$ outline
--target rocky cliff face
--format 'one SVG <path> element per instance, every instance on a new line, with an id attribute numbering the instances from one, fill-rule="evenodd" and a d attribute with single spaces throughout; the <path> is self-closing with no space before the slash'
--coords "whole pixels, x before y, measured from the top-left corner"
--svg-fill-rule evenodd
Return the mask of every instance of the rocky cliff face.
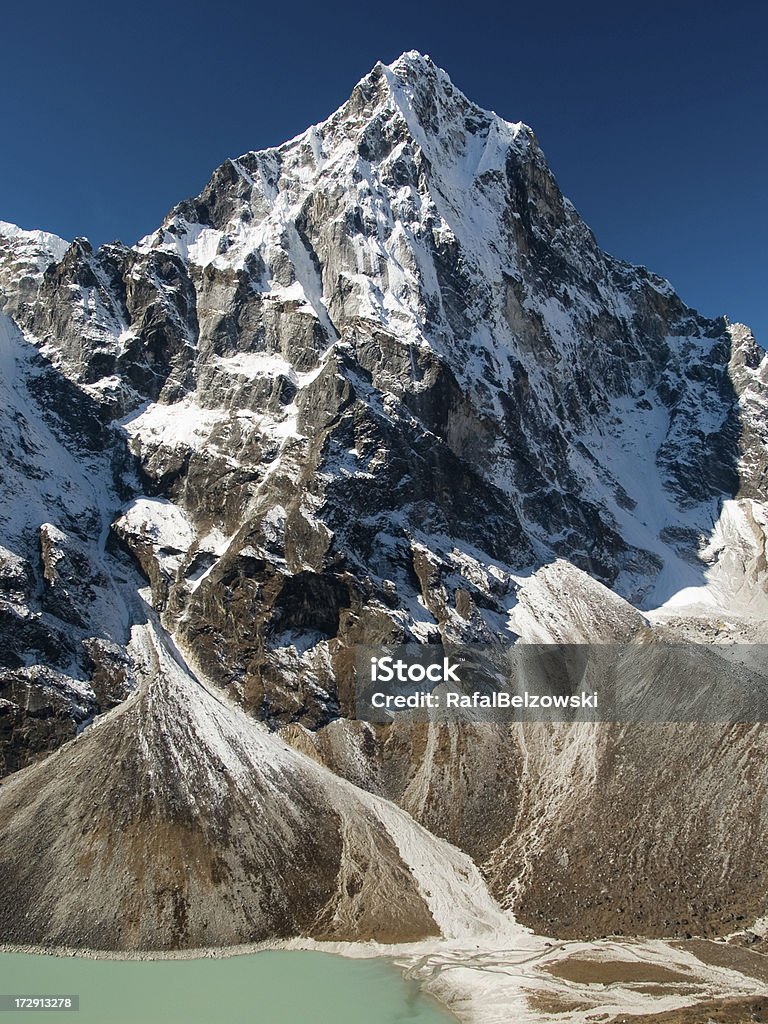
<path id="1" fill-rule="evenodd" d="M 0 294 L 6 457 L 0 540 L 0 748 L 6 773 L 40 759 L 134 691 L 128 702 L 60 753 L 23 773 L 0 797 L 7 870 L 31 853 L 20 837 L 20 820 L 33 810 L 53 825 L 61 801 L 73 801 L 87 763 L 110 760 L 110 789 L 141 785 L 147 771 L 168 779 L 192 753 L 184 711 L 195 699 L 149 698 L 148 677 L 166 694 L 167 659 L 155 657 L 149 677 L 128 637 L 138 627 L 172 634 L 196 674 L 293 745 L 284 787 L 222 793 L 207 780 L 197 819 L 189 811 L 188 783 L 167 798 L 163 818 L 177 824 L 154 884 L 181 892 L 151 927 L 135 905 L 122 936 L 80 928 L 81 940 L 126 946 L 240 941 L 277 932 L 275 920 L 253 909 L 223 932 L 217 894 L 279 862 L 296 878 L 317 870 L 317 899 L 303 906 L 285 876 L 273 881 L 286 932 L 368 935 L 379 927 L 345 904 L 381 862 L 370 905 L 387 884 L 403 892 L 402 920 L 379 919 L 381 934 L 425 934 L 436 923 L 380 828 L 360 841 L 323 773 L 315 804 L 333 823 L 300 835 L 312 814 L 297 780 L 319 761 L 363 793 L 374 792 L 471 855 L 500 899 L 546 931 L 565 933 L 719 931 L 736 917 L 760 912 L 767 878 L 749 838 L 763 823 L 765 779 L 755 768 L 764 740 L 763 729 L 664 732 L 650 727 L 374 727 L 354 721 L 352 647 L 393 642 L 651 642 L 672 638 L 761 640 L 766 603 L 767 360 L 746 328 L 700 317 L 661 278 L 606 255 L 555 182 L 532 132 L 473 105 L 429 59 L 413 53 L 369 73 L 335 115 L 280 147 L 226 161 L 199 197 L 183 202 L 138 246 L 91 246 L 0 225 Z M 236 798 L 275 816 L 283 805 L 298 823 L 273 843 L 233 843 L 212 817 Z M 645 773 L 656 772 L 690 801 L 687 823 L 679 829 L 648 796 Z M 78 939 L 44 924 L 51 901 L 25 877 L 33 911 L 25 931 L 5 906 L 14 936 Z M 183 874 L 192 829 L 202 847 L 200 891 Z M 667 893 L 667 842 L 689 874 Z M 79 858 L 102 858 L 105 833 L 93 828 Z M 72 881 L 68 862 L 51 847 L 47 872 Z M 101 875 L 105 916 L 124 898 Z M 140 854 L 127 846 L 114 855 L 129 873 Z M 157 818 L 149 803 L 131 827 L 143 831 Z M 584 866 L 578 891 L 568 882 L 567 863 Z M 213 854 L 228 861 L 221 886 L 214 881 Z M 266 893 L 251 886 L 242 906 L 262 905 Z M 203 889 L 205 923 L 188 915 Z M 130 737 L 153 729 L 140 757 Z M 723 770 L 709 778 L 709 752 L 718 751 Z M 64 758 L 72 793 L 56 782 Z M 216 716 L 215 696 L 206 688 L 205 715 Z M 248 747 L 252 765 L 271 757 Z M 718 870 L 728 851 L 727 888 Z"/>

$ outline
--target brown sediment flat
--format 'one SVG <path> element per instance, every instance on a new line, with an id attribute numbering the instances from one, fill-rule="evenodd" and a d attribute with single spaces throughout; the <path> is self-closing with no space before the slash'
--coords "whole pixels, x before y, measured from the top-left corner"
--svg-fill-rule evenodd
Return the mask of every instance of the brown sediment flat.
<path id="1" fill-rule="evenodd" d="M 701 986 L 680 984 L 673 985 L 668 985 L 648 983 L 642 984 L 633 984 L 632 991 L 637 993 L 650 995 L 660 998 L 666 996 L 693 996 L 705 994 Z"/>
<path id="2" fill-rule="evenodd" d="M 651 963 L 619 960 L 602 960 L 574 957 L 569 957 L 555 963 L 543 965 L 541 969 L 556 977 L 572 982 L 583 984 L 626 984 L 636 982 L 654 983 L 677 982 L 689 982 L 697 980 L 690 975 Z"/>
<path id="3" fill-rule="evenodd" d="M 537 1013 L 546 1014 L 559 1014 L 577 1012 L 582 1012 L 592 1009 L 594 1004 L 576 1000 L 553 993 L 536 990 L 525 995 L 529 1008 Z"/>
<path id="4" fill-rule="evenodd" d="M 768 983 L 768 954 L 754 952 L 753 950 L 740 946 L 699 939 L 673 943 L 676 947 L 691 953 L 706 964 L 735 970 L 749 977 Z"/>
<path id="5" fill-rule="evenodd" d="M 768 1024 L 768 999 L 749 997 L 711 1000 L 691 1006 L 649 1015 L 634 1015 L 622 1014 L 611 1019 L 607 1024 Z"/>

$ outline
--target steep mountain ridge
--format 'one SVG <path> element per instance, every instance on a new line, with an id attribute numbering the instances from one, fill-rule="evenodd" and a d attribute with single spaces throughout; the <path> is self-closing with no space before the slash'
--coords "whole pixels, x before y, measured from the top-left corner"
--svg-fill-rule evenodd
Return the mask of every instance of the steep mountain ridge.
<path id="1" fill-rule="evenodd" d="M 76 876 L 55 842 L 47 860 L 51 887 L 23 877 L 30 894 L 27 924 L 7 904 L 1 918 L 21 941 L 106 942 L 121 947 L 240 941 L 277 932 L 252 874 L 272 875 L 284 933 L 420 935 L 443 925 L 394 849 L 386 822 L 402 812 L 471 855 L 497 897 L 538 928 L 564 935 L 728 929 L 739 918 L 763 912 L 768 878 L 754 839 L 763 827 L 762 727 L 383 726 L 355 722 L 351 650 L 357 643 L 659 642 L 672 637 L 764 640 L 768 359 L 744 326 L 706 319 L 686 306 L 664 280 L 603 253 L 572 205 L 560 192 L 531 130 L 474 106 L 428 58 L 410 52 L 390 66 L 377 65 L 340 109 L 287 144 L 225 162 L 197 198 L 181 202 L 157 231 L 130 249 L 116 242 L 97 249 L 0 224 L 3 429 L 9 447 L 1 514 L 0 607 L 3 627 L 0 739 L 11 772 L 57 748 L 117 701 L 83 736 L 6 784 L 2 796 L 6 872 L 32 863 L 22 826 L 32 812 L 55 831 L 64 804 L 102 799 L 77 796 L 91 764 L 111 763 L 105 788 L 152 787 L 150 771 L 171 786 L 162 817 L 182 826 L 191 794 L 175 777 L 194 770 L 196 733 L 185 717 L 216 712 L 209 687 L 183 669 L 182 702 L 162 679 L 175 674 L 172 650 L 181 650 L 200 678 L 282 735 L 302 755 L 285 752 L 275 736 L 247 754 L 252 777 L 231 797 L 248 830 L 265 807 L 270 821 L 283 805 L 294 826 L 266 842 L 240 847 L 219 883 L 217 859 L 230 853 L 230 835 L 217 827 L 218 787 L 208 779 L 194 829 L 202 829 L 209 873 L 185 889 L 185 839 L 158 849 L 156 888 L 179 889 L 202 917 L 173 930 L 181 897 L 169 897 L 154 925 L 131 896 L 130 920 L 145 922 L 118 937 L 108 919 L 125 897 L 104 866 L 113 855 L 130 875 L 136 862 L 127 840 L 106 856 L 107 831 L 76 841 L 84 860 L 95 856 L 104 931 L 90 930 L 84 917 L 65 934 L 49 917 L 57 888 L 69 891 Z M 132 632 L 147 629 L 148 614 L 162 653 L 148 675 Z M 232 885 L 248 876 L 248 895 L 229 932 L 219 928 Z M 376 886 L 403 892 L 403 915 L 390 921 Z M 322 823 L 303 834 L 313 814 L 299 790 L 309 771 Z M 649 798 L 646 774 L 667 779 L 668 809 Z M 286 775 L 275 794 L 258 781 L 275 758 Z M 291 879 L 317 872 L 317 900 L 291 889 Z M 668 892 L 664 864 L 671 858 L 691 872 Z M 329 793 L 331 774 L 307 768 L 307 754 L 348 782 Z M 149 802 L 134 827 L 151 832 L 160 826 Z M 151 586 L 150 616 L 128 551 Z M 683 827 L 669 816 L 684 793 L 690 810 Z M 362 848 L 382 869 L 367 888 Z M 562 865 L 582 864 L 579 886 Z M 150 729 L 148 754 L 134 736 Z"/>

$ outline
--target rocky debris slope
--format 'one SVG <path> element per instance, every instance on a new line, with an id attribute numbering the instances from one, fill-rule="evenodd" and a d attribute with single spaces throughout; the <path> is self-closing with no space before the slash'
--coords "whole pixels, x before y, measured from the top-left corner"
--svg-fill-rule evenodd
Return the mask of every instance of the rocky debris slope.
<path id="1" fill-rule="evenodd" d="M 358 643 L 622 643 L 654 645 L 674 637 L 764 639 L 768 361 L 746 327 L 699 316 L 659 277 L 605 254 L 555 181 L 531 130 L 475 106 L 428 58 L 412 52 L 368 74 L 334 115 L 282 146 L 224 162 L 200 195 L 182 203 L 139 245 L 73 243 L 0 223 L 1 434 L 6 450 L 0 509 L 0 771 L 13 771 L 57 748 L 142 683 L 136 694 L 51 758 L 3 785 L 5 868 L 30 891 L 23 921 L 7 902 L 1 916 L 18 939 L 164 947 L 290 933 L 411 936 L 446 926 L 392 833 L 392 820 L 427 841 L 412 819 L 473 857 L 499 899 L 539 928 L 566 933 L 715 931 L 764 908 L 765 872 L 753 849 L 764 818 L 761 727 L 376 726 L 354 721 L 353 649 Z M 92 924 L 77 914 L 71 929 L 32 861 L 40 855 L 59 884 L 92 878 Z M 229 700 L 279 733 L 294 749 L 258 729 L 242 748 Z M 144 801 L 121 810 L 126 827 L 115 850 L 107 810 L 135 790 Z M 141 583 L 150 585 L 152 645 L 129 645 L 130 630 L 148 621 Z M 176 664 L 171 634 L 200 678 L 225 691 L 224 704 Z M 46 852 L 20 827 L 34 812 L 54 841 Z M 124 880 L 142 876 L 155 894 L 146 905 Z M 379 897 L 384 884 L 403 894 L 399 917 Z M 226 707 L 224 740 L 200 731 Z M 242 825 L 243 844 L 223 823 L 221 807 Z M 267 834 L 252 831 L 259 807 L 274 827 Z M 273 757 L 285 768 L 276 790 L 268 785 Z M 707 686 L 720 669 L 715 654 L 705 667 Z M 214 768 L 220 739 L 224 778 Z"/>
<path id="2" fill-rule="evenodd" d="M 705 642 L 683 654 L 668 642 L 675 632 L 657 628 L 623 600 L 574 567 L 562 562 L 542 568 L 520 588 L 516 622 L 523 643 L 617 645 L 622 691 L 635 690 L 641 711 L 649 684 L 658 693 L 658 679 L 667 679 L 677 695 L 688 694 L 691 722 L 500 725 L 455 723 L 413 726 L 402 719 L 387 727 L 339 720 L 311 734 L 293 727 L 283 732 L 289 740 L 358 785 L 393 799 L 432 831 L 467 851 L 481 867 L 493 894 L 522 923 L 541 933 L 581 939 L 605 935 L 718 935 L 731 932 L 762 914 L 768 882 L 759 836 L 768 826 L 768 779 L 764 770 L 767 738 L 764 724 L 723 724 L 706 720 L 725 692 L 765 691 L 766 651 L 753 667 L 732 659 L 739 649 Z"/>
<path id="3" fill-rule="evenodd" d="M 0 870 L 5 881 L 0 899 L 4 941 L 105 949 L 170 949 L 230 945 L 299 934 L 326 939 L 395 941 L 441 934 L 454 937 L 509 928 L 509 921 L 488 896 L 478 870 L 467 857 L 430 834 L 398 808 L 358 790 L 301 755 L 193 676 L 152 621 L 134 629 L 130 650 L 139 676 L 139 689 L 123 705 L 40 764 L 15 774 L 0 791 Z"/>
<path id="4" fill-rule="evenodd" d="M 623 692 L 636 691 L 641 712 L 648 687 L 664 679 L 676 698 L 690 702 L 688 722 L 513 726 L 514 740 L 522 755 L 521 802 L 511 828 L 483 866 L 495 894 L 535 930 L 582 938 L 591 935 L 721 935 L 760 915 L 768 885 L 759 837 L 768 825 L 768 777 L 764 771 L 768 734 L 763 723 L 721 724 L 713 713 L 724 693 L 766 692 L 766 648 L 754 669 L 742 663 L 736 648 L 711 644 L 681 648 L 675 634 L 658 630 L 628 605 L 574 568 L 548 566 L 535 575 L 521 593 L 520 605 L 530 625 L 526 640 L 563 643 L 619 644 L 622 653 L 616 671 Z M 530 613 L 534 596 L 541 613 L 537 620 Z"/>

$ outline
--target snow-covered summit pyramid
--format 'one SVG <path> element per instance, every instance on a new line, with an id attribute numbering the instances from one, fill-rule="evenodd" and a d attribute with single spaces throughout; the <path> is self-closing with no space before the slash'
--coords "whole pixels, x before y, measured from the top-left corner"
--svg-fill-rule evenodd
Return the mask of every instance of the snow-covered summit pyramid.
<path id="1" fill-rule="evenodd" d="M 313 573 L 333 613 L 315 633 L 335 637 L 340 607 L 357 605 L 405 637 L 506 635 L 518 576 L 563 556 L 642 608 L 655 607 L 681 590 L 703 587 L 717 553 L 708 540 L 726 501 L 765 497 L 765 358 L 746 328 L 703 318 L 680 300 L 666 281 L 605 254 L 555 181 L 532 132 L 470 102 L 429 58 L 411 51 L 390 65 L 377 64 L 333 115 L 281 146 L 225 161 L 199 196 L 177 205 L 158 230 L 131 249 L 114 243 L 94 252 L 83 239 L 41 261 L 34 295 L 15 295 L 7 306 L 52 362 L 87 394 L 107 422 L 117 417 L 145 474 L 147 495 L 118 526 L 123 538 L 163 531 L 168 513 L 154 499 L 172 500 L 180 552 L 167 562 L 142 553 L 146 572 L 163 576 L 162 602 L 191 631 L 222 575 L 240 572 L 242 550 L 256 552 L 281 586 L 298 572 Z M 505 581 L 491 587 L 491 570 Z"/>

